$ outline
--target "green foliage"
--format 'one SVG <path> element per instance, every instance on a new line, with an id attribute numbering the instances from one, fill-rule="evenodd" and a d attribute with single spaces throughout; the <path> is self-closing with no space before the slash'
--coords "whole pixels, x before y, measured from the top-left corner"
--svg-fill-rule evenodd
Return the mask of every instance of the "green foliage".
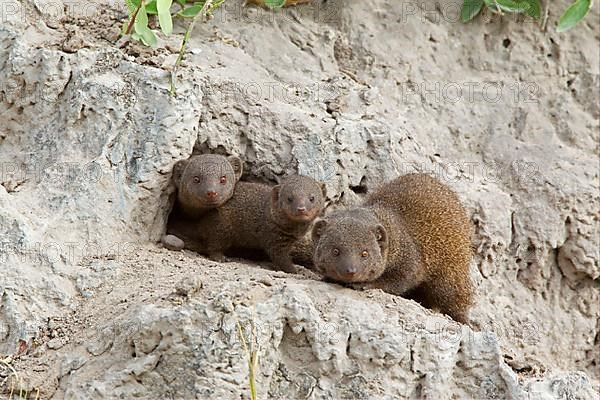
<path id="1" fill-rule="evenodd" d="M 158 20 L 158 25 L 163 34 L 167 36 L 171 35 L 173 31 L 173 17 L 194 18 L 202 11 L 206 1 L 187 2 L 186 0 L 146 0 L 125 0 L 129 13 L 129 21 L 124 27 L 123 34 L 131 34 L 132 39 L 139 40 L 146 45 L 152 46 L 156 46 L 157 42 L 156 30 L 151 29 L 149 25 L 150 21 L 149 16 L 155 16 Z M 206 11 L 209 14 L 222 4 L 225 0 L 217 0 L 212 2 Z M 172 11 L 174 3 L 178 9 Z"/>
<path id="2" fill-rule="evenodd" d="M 576 0 L 564 13 L 560 18 L 558 23 L 557 30 L 558 32 L 562 32 L 570 29 L 576 25 L 580 21 L 584 18 L 591 8 L 592 4 L 592 0 Z"/>
<path id="3" fill-rule="evenodd" d="M 484 5 L 492 12 L 502 14 L 503 12 L 514 13 L 525 13 L 529 16 L 537 20 L 541 19 L 541 5 L 540 0 L 464 0 L 463 6 L 461 12 L 461 22 L 468 22 L 480 13 Z M 559 20 L 557 28 L 557 32 L 562 32 L 572 28 L 586 16 L 590 9 L 592 4 L 592 0 L 576 0 L 564 13 Z"/>
<path id="4" fill-rule="evenodd" d="M 142 2 L 137 9 L 137 17 L 134 22 L 134 28 L 135 32 L 131 35 L 134 39 L 141 40 L 145 44 L 151 46 L 155 46 L 157 42 L 156 34 L 148 27 L 148 16 L 147 11 L 145 6 Z"/>
<path id="5" fill-rule="evenodd" d="M 157 8 L 159 22 L 162 32 L 166 35 L 171 35 L 173 28 L 172 18 L 170 13 L 170 9 L 172 4 L 172 0 L 156 0 L 156 4 Z"/>
<path id="6" fill-rule="evenodd" d="M 287 0 L 264 0 L 264 3 L 266 7 L 273 9 L 279 9 L 283 7 L 285 5 L 286 1 Z"/>
<path id="7" fill-rule="evenodd" d="M 537 20 L 539 20 L 541 16 L 541 4 L 539 0 L 529 0 L 528 3 L 529 3 L 529 7 L 527 11 L 526 12 L 529 16 Z"/>
<path id="8" fill-rule="evenodd" d="M 521 13 L 527 11 L 529 8 L 529 2 L 525 0 L 521 1 L 507 0 L 484 0 L 485 4 L 491 11 L 500 13 L 503 11 L 511 13 Z"/>
<path id="9" fill-rule="evenodd" d="M 463 7 L 461 11 L 461 22 L 468 22 L 478 14 L 481 10 L 484 4 L 484 0 L 464 0 Z"/>
<path id="10" fill-rule="evenodd" d="M 177 15 L 183 17 L 188 18 L 192 18 L 196 16 L 200 11 L 203 7 L 203 4 L 198 4 L 200 5 L 196 5 L 189 7 L 188 7 L 178 12 Z"/>
<path id="11" fill-rule="evenodd" d="M 173 0 L 124 0 L 128 9 L 129 15 L 129 19 L 123 28 L 123 35 L 131 35 L 132 40 L 138 40 L 146 45 L 155 47 L 157 44 L 157 38 L 155 30 L 150 29 L 150 20 L 149 15 L 156 16 L 158 20 L 158 25 L 165 36 L 170 36 L 173 32 L 173 17 L 192 18 L 186 29 L 179 53 L 178 57 L 171 73 L 171 83 L 170 94 L 176 95 L 175 80 L 175 76 L 178 68 L 182 61 L 185 52 L 186 46 L 196 21 L 200 16 L 204 17 L 210 14 L 218 7 L 223 4 L 225 0 L 208 0 L 189 3 L 185 0 L 175 0 L 175 4 L 180 9 L 172 12 L 173 4 Z"/>

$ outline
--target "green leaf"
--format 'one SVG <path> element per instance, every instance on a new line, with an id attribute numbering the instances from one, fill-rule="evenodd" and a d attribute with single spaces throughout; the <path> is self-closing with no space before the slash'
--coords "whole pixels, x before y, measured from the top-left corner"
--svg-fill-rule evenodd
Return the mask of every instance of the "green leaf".
<path id="1" fill-rule="evenodd" d="M 142 3 L 137 15 L 134 23 L 134 27 L 135 35 L 132 35 L 133 38 L 141 40 L 145 44 L 149 46 L 156 46 L 157 42 L 157 38 L 153 31 L 150 30 L 148 26 L 148 18 L 146 9 L 144 4 Z"/>
<path id="2" fill-rule="evenodd" d="M 518 13 L 526 11 L 531 7 L 527 1 L 527 0 L 519 2 L 511 0 L 496 0 L 496 2 L 502 10 L 507 12 Z"/>
<path id="3" fill-rule="evenodd" d="M 528 3 L 529 0 L 525 0 L 520 2 L 511 0 L 484 0 L 486 4 L 491 11 L 498 12 L 498 10 L 505 11 L 511 13 L 519 13 L 527 11 L 531 7 Z"/>
<path id="4" fill-rule="evenodd" d="M 141 0 L 125 0 L 130 16 L 131 15 L 133 14 L 140 4 Z"/>
<path id="5" fill-rule="evenodd" d="M 173 30 L 173 25 L 170 10 L 172 4 L 172 0 L 157 0 L 156 2 L 157 6 L 159 23 L 162 31 L 167 36 L 171 34 Z"/>
<path id="6" fill-rule="evenodd" d="M 201 1 L 202 2 L 195 2 L 193 6 L 188 7 L 178 12 L 176 15 L 186 18 L 192 18 L 196 16 L 200 12 L 203 7 L 205 2 Z M 225 0 L 218 0 L 214 1 L 207 11 L 207 14 L 209 14 L 217 8 L 224 3 Z"/>
<path id="7" fill-rule="evenodd" d="M 476 16 L 481 10 L 484 4 L 484 0 L 464 0 L 463 6 L 461 12 L 461 21 L 466 23 Z"/>
<path id="8" fill-rule="evenodd" d="M 156 15 L 158 14 L 157 5 L 157 0 L 153 0 L 145 4 L 147 14 Z"/>
<path id="9" fill-rule="evenodd" d="M 155 47 L 157 44 L 157 38 L 153 30 L 147 29 L 140 34 L 140 38 L 141 40 L 145 45 Z"/>
<path id="10" fill-rule="evenodd" d="M 541 7 L 540 0 L 528 0 L 529 7 L 527 11 L 526 12 L 527 14 L 535 19 L 540 19 L 541 15 Z"/>
<path id="11" fill-rule="evenodd" d="M 592 0 L 577 0 L 572 4 L 571 4 L 560 18 L 557 25 L 556 31 L 560 33 L 568 30 L 572 28 L 586 16 L 590 9 L 592 5 Z"/>
<path id="12" fill-rule="evenodd" d="M 269 8 L 273 9 L 277 9 L 281 8 L 285 5 L 286 1 L 287 0 L 264 0 L 264 4 Z"/>
<path id="13" fill-rule="evenodd" d="M 497 12 L 499 11 L 497 7 L 496 8 L 496 4 L 495 0 L 484 0 L 485 5 L 487 6 L 489 10 L 493 12 Z"/>
<path id="14" fill-rule="evenodd" d="M 186 18 L 192 18 L 196 16 L 201 10 L 203 7 L 204 3 L 202 2 L 203 3 L 198 3 L 192 6 L 188 7 L 181 11 L 177 13 L 177 15 Z"/>
<path id="15" fill-rule="evenodd" d="M 142 36 L 142 32 L 149 30 L 148 25 L 148 18 L 146 10 L 144 5 L 142 4 L 137 15 L 135 20 L 134 25 L 135 32 Z"/>

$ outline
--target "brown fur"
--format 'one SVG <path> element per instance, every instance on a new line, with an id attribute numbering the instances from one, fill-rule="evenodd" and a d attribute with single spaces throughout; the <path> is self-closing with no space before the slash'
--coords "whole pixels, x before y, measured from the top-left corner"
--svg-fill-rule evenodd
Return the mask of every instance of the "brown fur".
<path id="1" fill-rule="evenodd" d="M 222 206 L 226 202 L 233 196 L 235 186 L 242 174 L 242 162 L 238 157 L 232 156 L 228 157 L 210 154 L 190 156 L 190 159 L 178 161 L 173 168 L 173 181 L 177 189 L 177 198 L 167 224 L 167 234 L 161 240 L 164 246 L 173 250 L 179 250 L 185 247 L 185 243 L 191 239 L 190 235 L 194 229 L 194 222 L 209 210 Z"/>
<path id="2" fill-rule="evenodd" d="M 425 174 L 408 174 L 387 183 L 368 196 L 363 207 L 334 212 L 314 225 L 312 237 L 315 243 L 314 264 L 329 279 L 341 282 L 359 283 L 367 282 L 367 287 L 378 288 L 396 295 L 411 296 L 427 307 L 437 309 L 459 322 L 467 322 L 473 291 L 469 275 L 472 226 L 456 194 L 448 187 L 437 180 Z"/>
<path id="3" fill-rule="evenodd" d="M 312 239 L 310 232 L 309 232 L 296 242 L 291 250 L 291 255 L 294 263 L 310 269 L 314 269 L 313 259 L 314 247 Z"/>
<path id="4" fill-rule="evenodd" d="M 195 250 L 221 260 L 224 253 L 231 249 L 263 249 L 277 268 L 289 272 L 295 271 L 290 252 L 295 242 L 300 239 L 307 233 L 315 218 L 322 212 L 324 204 L 324 186 L 310 178 L 301 176 L 293 176 L 286 179 L 279 185 L 272 187 L 255 183 L 239 182 L 231 199 L 222 206 L 209 212 L 195 224 L 196 235 Z"/>

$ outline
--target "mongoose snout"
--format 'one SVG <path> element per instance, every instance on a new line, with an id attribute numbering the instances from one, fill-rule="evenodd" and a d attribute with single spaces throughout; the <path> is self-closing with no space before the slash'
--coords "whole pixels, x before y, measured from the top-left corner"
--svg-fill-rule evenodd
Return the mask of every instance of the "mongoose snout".
<path id="1" fill-rule="evenodd" d="M 218 192 L 213 190 L 210 190 L 206 192 L 206 195 L 209 200 L 209 201 L 213 201 L 218 200 L 219 196 Z"/>

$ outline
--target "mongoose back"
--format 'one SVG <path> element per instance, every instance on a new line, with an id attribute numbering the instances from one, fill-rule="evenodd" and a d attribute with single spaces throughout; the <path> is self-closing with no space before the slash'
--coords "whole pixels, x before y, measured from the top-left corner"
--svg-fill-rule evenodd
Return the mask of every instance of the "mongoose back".
<path id="1" fill-rule="evenodd" d="M 177 190 L 177 197 L 167 225 L 167 235 L 162 237 L 161 241 L 165 247 L 174 250 L 179 250 L 185 247 L 185 243 L 189 241 L 194 228 L 194 221 L 210 210 L 221 206 L 233 196 L 235 186 L 241 176 L 243 167 L 241 159 L 235 156 L 225 156 L 210 154 L 192 155 L 189 159 L 178 161 L 173 168 L 173 181 Z"/>
<path id="2" fill-rule="evenodd" d="M 287 178 L 280 184 L 273 187 L 255 183 L 239 182 L 231 199 L 222 206 L 207 213 L 203 218 L 199 219 L 195 227 L 197 251 L 208 255 L 214 259 L 222 259 L 225 252 L 230 249 L 263 249 L 276 267 L 287 272 L 295 272 L 290 252 L 294 243 L 306 234 L 315 219 L 323 210 L 325 198 L 324 186 L 311 178 L 296 175 Z"/>
<path id="3" fill-rule="evenodd" d="M 472 226 L 456 194 L 448 186 L 425 174 L 408 174 L 388 182 L 367 197 L 363 207 L 335 212 L 315 223 L 312 234 L 315 245 L 314 262 L 316 269 L 333 281 L 353 283 L 367 283 L 365 287 L 378 288 L 390 293 L 410 297 L 421 302 L 424 306 L 438 310 L 449 315 L 458 322 L 467 322 L 473 291 L 469 275 L 469 266 L 472 254 L 471 249 Z"/>

